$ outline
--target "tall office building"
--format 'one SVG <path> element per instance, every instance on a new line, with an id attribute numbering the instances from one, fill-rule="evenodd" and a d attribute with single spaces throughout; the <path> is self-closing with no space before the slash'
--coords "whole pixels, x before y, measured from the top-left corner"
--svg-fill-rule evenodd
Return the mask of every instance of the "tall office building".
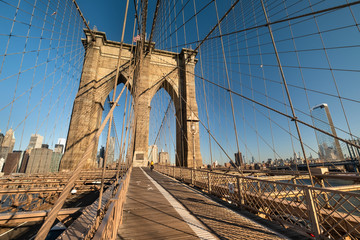
<path id="1" fill-rule="evenodd" d="M 29 144 L 27 148 L 28 149 L 41 148 L 41 147 L 43 140 L 43 136 L 41 136 L 37 134 L 32 134 L 30 138 Z"/>
<path id="2" fill-rule="evenodd" d="M 10 128 L 6 133 L 2 141 L 0 148 L 0 159 L 4 158 L 4 161 L 6 161 L 7 155 L 12 152 L 15 144 L 15 139 L 14 132 L 12 128 Z"/>
<path id="3" fill-rule="evenodd" d="M 53 152 L 52 155 L 50 167 L 50 172 L 57 172 L 59 171 L 59 167 L 61 159 L 63 154 L 60 152 Z"/>
<path id="4" fill-rule="evenodd" d="M 4 138 L 4 134 L 3 133 L 2 134 L 0 129 L 0 131 L 0 146 L 1 146 Z"/>
<path id="5" fill-rule="evenodd" d="M 62 154 L 64 154 L 66 143 L 66 139 L 64 138 L 59 138 L 57 144 L 58 145 L 62 145 L 63 147 Z"/>
<path id="6" fill-rule="evenodd" d="M 345 160 L 338 140 L 335 138 L 318 131 L 315 131 L 317 137 L 319 149 L 319 158 L 325 161 L 340 161 Z M 313 107 L 311 110 L 311 115 L 313 119 L 314 125 L 316 127 L 333 135 L 333 136 L 337 136 L 330 112 L 327 104 L 323 103 Z"/>
<path id="7" fill-rule="evenodd" d="M 98 153 L 97 158 L 98 167 L 101 168 L 103 166 L 103 162 L 105 155 L 105 150 L 104 146 L 101 146 Z"/>
<path id="8" fill-rule="evenodd" d="M 243 165 L 243 161 L 242 154 L 241 152 L 237 152 L 236 154 L 235 152 L 235 165 L 241 167 Z"/>
<path id="9" fill-rule="evenodd" d="M 57 144 L 60 144 L 65 146 L 66 142 L 66 139 L 64 138 L 58 138 L 58 140 Z"/>
<path id="10" fill-rule="evenodd" d="M 6 133 L 4 137 L 2 142 L 1 147 L 7 147 L 10 153 L 11 151 L 12 153 L 15 144 L 15 140 L 14 131 L 11 127 Z"/>
<path id="11" fill-rule="evenodd" d="M 22 159 L 23 155 L 24 152 L 20 151 L 13 151 L 15 152 L 8 153 L 8 155 L 7 157 L 4 165 L 3 168 L 4 175 L 8 175 L 12 173 L 16 173 L 18 168 L 18 166 Z"/>
<path id="12" fill-rule="evenodd" d="M 54 148 L 54 152 L 58 153 L 63 154 L 64 150 L 64 145 L 60 144 L 55 144 Z"/>
<path id="13" fill-rule="evenodd" d="M 51 163 L 52 161 L 53 151 L 50 149 L 46 148 L 46 146 L 42 147 L 44 148 L 36 148 L 31 151 L 28 163 L 26 169 L 26 173 L 46 173 L 50 172 Z"/>
<path id="14" fill-rule="evenodd" d="M 110 164 L 114 162 L 115 154 L 115 137 L 110 137 L 109 140 L 108 148 L 107 161 L 106 159 L 107 164 Z"/>
<path id="15" fill-rule="evenodd" d="M 155 163 L 159 163 L 159 157 L 158 159 L 159 154 L 157 145 L 152 145 L 150 146 L 149 147 L 149 159 L 150 163 L 152 161 Z"/>
<path id="16" fill-rule="evenodd" d="M 170 165 L 169 156 L 168 152 L 164 152 L 163 149 L 159 154 L 159 163 L 163 165 Z"/>
<path id="17" fill-rule="evenodd" d="M 28 150 L 26 150 L 23 155 L 22 161 L 21 162 L 20 167 L 18 171 L 20 173 L 25 173 L 26 171 L 26 170 L 28 163 L 30 155 L 30 151 Z"/>
<path id="18" fill-rule="evenodd" d="M 0 171 L 1 173 L 5 162 L 5 159 L 0 157 Z"/>

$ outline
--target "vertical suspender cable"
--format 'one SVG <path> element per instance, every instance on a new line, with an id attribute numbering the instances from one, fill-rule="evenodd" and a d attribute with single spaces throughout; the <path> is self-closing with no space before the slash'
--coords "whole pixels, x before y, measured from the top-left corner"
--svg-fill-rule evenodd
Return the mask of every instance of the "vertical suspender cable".
<path id="1" fill-rule="evenodd" d="M 203 89 L 205 102 L 205 107 L 207 119 L 207 124 L 209 129 L 210 129 L 209 116 L 208 110 L 207 97 L 205 89 L 205 82 L 206 81 L 202 80 L 203 85 Z M 198 23 L 196 9 L 196 5 L 195 0 L 193 1 L 194 5 L 194 9 L 195 19 L 197 34 L 197 40 L 200 41 Z M 213 165 L 212 151 L 211 140 L 211 138 L 209 133 L 209 146 L 211 165 L 211 169 Z M 201 49 L 199 48 L 200 67 L 201 72 L 201 76 L 203 79 L 203 68 L 201 54 Z"/>
<path id="2" fill-rule="evenodd" d="M 113 105 L 94 137 L 91 141 L 87 149 L 81 159 L 76 168 L 73 172 L 59 197 L 44 222 L 37 234 L 34 240 L 42 240 L 46 238 L 49 232 L 51 227 L 56 219 L 58 214 L 66 200 L 66 199 L 74 185 L 80 174 L 82 168 L 91 154 L 96 142 L 112 114 L 115 108 L 115 105 Z M 129 81 L 127 81 L 122 90 L 118 96 L 115 102 L 117 104 L 125 89 L 129 83 Z"/>
<path id="3" fill-rule="evenodd" d="M 307 158 L 299 127 L 298 124 L 297 119 L 292 102 L 290 94 L 288 88 L 284 72 L 281 63 L 279 56 L 274 38 L 269 20 L 267 14 L 263 0 L 260 0 L 267 25 L 271 39 L 279 69 L 280 71 L 283 82 L 286 92 L 289 103 L 292 113 L 292 120 L 294 121 L 299 139 L 299 140 L 302 150 L 303 155 L 306 162 L 307 167 L 310 179 L 312 186 L 314 186 L 314 182 L 313 180 L 311 171 L 309 166 L 309 162 Z"/>
<path id="4" fill-rule="evenodd" d="M 239 153 L 240 151 L 239 146 L 237 129 L 236 122 L 235 114 L 234 110 L 234 106 L 231 92 L 229 91 L 230 100 L 231 104 L 232 113 L 234 129 L 235 133 L 237 148 L 237 152 Z M 226 57 L 225 54 L 224 45 L 222 36 L 220 38 L 221 43 L 222 51 L 224 62 L 225 71 L 228 85 L 228 88 L 231 89 L 230 81 L 229 76 L 228 70 Z M 219 34 L 222 35 L 222 33 L 220 22 L 218 14 L 218 10 L 216 2 L 216 0 L 214 2 L 216 12 L 217 20 L 218 24 L 217 25 L 219 30 Z"/>
<path id="5" fill-rule="evenodd" d="M 97 215 L 96 224 L 97 225 L 99 221 L 99 217 L 101 206 L 104 187 L 104 180 L 108 155 L 108 153 L 110 138 L 112 124 L 113 118 L 113 113 L 112 111 L 109 121 L 106 146 L 105 157 L 103 163 L 102 175 L 100 192 L 99 193 L 99 198 Z M 112 100 L 111 104 L 115 104 L 116 90 L 118 81 L 120 64 L 123 45 L 124 36 L 125 32 L 127 17 L 128 10 L 129 0 L 127 0 L 126 5 L 124 18 L 123 25 L 122 33 L 118 58 L 116 69 L 116 76 L 114 80 L 114 84 Z"/>

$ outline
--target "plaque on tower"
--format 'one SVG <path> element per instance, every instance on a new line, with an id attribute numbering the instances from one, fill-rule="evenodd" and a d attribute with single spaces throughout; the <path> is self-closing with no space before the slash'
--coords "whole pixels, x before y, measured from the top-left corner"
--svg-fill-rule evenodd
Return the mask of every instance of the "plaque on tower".
<path id="1" fill-rule="evenodd" d="M 136 154 L 136 160 L 142 160 L 140 161 L 144 160 L 144 154 L 143 153 L 140 153 Z"/>

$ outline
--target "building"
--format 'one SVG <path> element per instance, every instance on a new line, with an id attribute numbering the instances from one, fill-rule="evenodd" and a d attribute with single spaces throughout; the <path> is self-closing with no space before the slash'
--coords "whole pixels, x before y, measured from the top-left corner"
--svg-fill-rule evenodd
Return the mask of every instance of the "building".
<path id="1" fill-rule="evenodd" d="M 2 134 L 0 129 L 0 131 L 0 146 L 1 146 L 4 138 L 4 134 L 3 133 Z"/>
<path id="2" fill-rule="evenodd" d="M 62 154 L 64 154 L 66 143 L 66 139 L 64 138 L 59 138 L 57 144 L 58 145 L 62 145 L 63 146 L 63 150 Z"/>
<path id="3" fill-rule="evenodd" d="M 37 134 L 32 134 L 30 138 L 29 144 L 27 148 L 29 150 L 36 148 L 41 148 L 43 140 L 43 136 L 41 136 Z"/>
<path id="4" fill-rule="evenodd" d="M 163 165 L 170 165 L 169 156 L 168 152 L 164 152 L 163 149 L 159 154 L 159 163 Z"/>
<path id="5" fill-rule="evenodd" d="M 15 143 L 15 139 L 14 132 L 12 128 L 10 128 L 6 133 L 2 141 L 0 149 L 0 160 L 2 157 L 5 161 L 9 152 L 10 154 L 13 150 Z"/>
<path id="6" fill-rule="evenodd" d="M 150 163 L 152 161 L 155 163 L 159 163 L 159 154 L 157 145 L 153 145 L 149 146 L 149 152 L 148 157 L 149 155 L 149 159 Z"/>
<path id="7" fill-rule="evenodd" d="M 50 172 L 51 163 L 52 161 L 53 151 L 50 149 L 46 148 L 46 144 L 42 144 L 45 146 L 42 148 L 36 148 L 31 151 L 30 155 L 26 169 L 25 173 L 40 173 L 44 174 Z"/>
<path id="8" fill-rule="evenodd" d="M 101 146 L 98 153 L 97 158 L 98 167 L 101 168 L 103 166 L 103 162 L 105 155 L 105 150 L 104 146 Z"/>
<path id="9" fill-rule="evenodd" d="M 110 164 L 114 162 L 115 158 L 115 137 L 110 137 L 109 140 L 108 148 L 107 161 L 106 159 L 107 164 Z"/>
<path id="10" fill-rule="evenodd" d="M 244 163 L 243 162 L 242 153 L 241 152 L 237 152 L 236 154 L 235 152 L 235 165 L 239 167 L 243 166 Z"/>
<path id="11" fill-rule="evenodd" d="M 18 165 L 21 164 L 21 161 L 23 157 L 24 152 L 20 151 L 13 151 L 15 152 L 8 153 L 3 169 L 4 175 L 8 175 L 12 173 L 16 173 L 18 169 Z"/>
<path id="12" fill-rule="evenodd" d="M 338 139 L 335 138 L 321 132 L 315 130 L 318 143 L 319 151 L 319 158 L 324 160 L 325 162 L 336 161 L 340 161 L 344 160 L 344 157 Z M 328 106 L 325 102 L 316 106 L 311 109 L 311 116 L 313 120 L 315 127 L 320 129 L 334 136 L 337 136 L 336 132 Z"/>
<path id="13" fill-rule="evenodd" d="M 63 154 L 64 150 L 64 145 L 60 144 L 55 144 L 54 151 L 56 153 L 58 153 Z"/>
<path id="14" fill-rule="evenodd" d="M 0 171 L 1 173 L 5 162 L 5 158 L 0 158 Z"/>
<path id="15" fill-rule="evenodd" d="M 30 151 L 28 150 L 26 150 L 23 155 L 22 161 L 21 162 L 20 167 L 18 171 L 20 173 L 25 173 L 26 171 L 26 170 L 28 163 L 30 155 Z"/>
<path id="16" fill-rule="evenodd" d="M 15 134 L 12 128 L 10 128 L 6 133 L 3 139 L 1 146 L 3 147 L 7 147 L 9 148 L 9 152 L 12 152 L 15 144 L 15 138 L 14 134 Z"/>
<path id="17" fill-rule="evenodd" d="M 50 168 L 50 172 L 58 172 L 60 164 L 61 159 L 63 154 L 60 152 L 53 152 L 52 155 Z"/>

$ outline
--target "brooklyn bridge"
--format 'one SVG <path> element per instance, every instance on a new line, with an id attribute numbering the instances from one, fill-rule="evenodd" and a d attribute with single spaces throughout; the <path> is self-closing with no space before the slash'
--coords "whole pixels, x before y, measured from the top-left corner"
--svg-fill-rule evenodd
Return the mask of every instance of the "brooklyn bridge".
<path id="1" fill-rule="evenodd" d="M 78 0 L 0 0 L 0 239 L 360 239 L 360 233 L 360 107 L 360 64 L 360 0 L 225 0 L 152 0 L 94 1 Z"/>

